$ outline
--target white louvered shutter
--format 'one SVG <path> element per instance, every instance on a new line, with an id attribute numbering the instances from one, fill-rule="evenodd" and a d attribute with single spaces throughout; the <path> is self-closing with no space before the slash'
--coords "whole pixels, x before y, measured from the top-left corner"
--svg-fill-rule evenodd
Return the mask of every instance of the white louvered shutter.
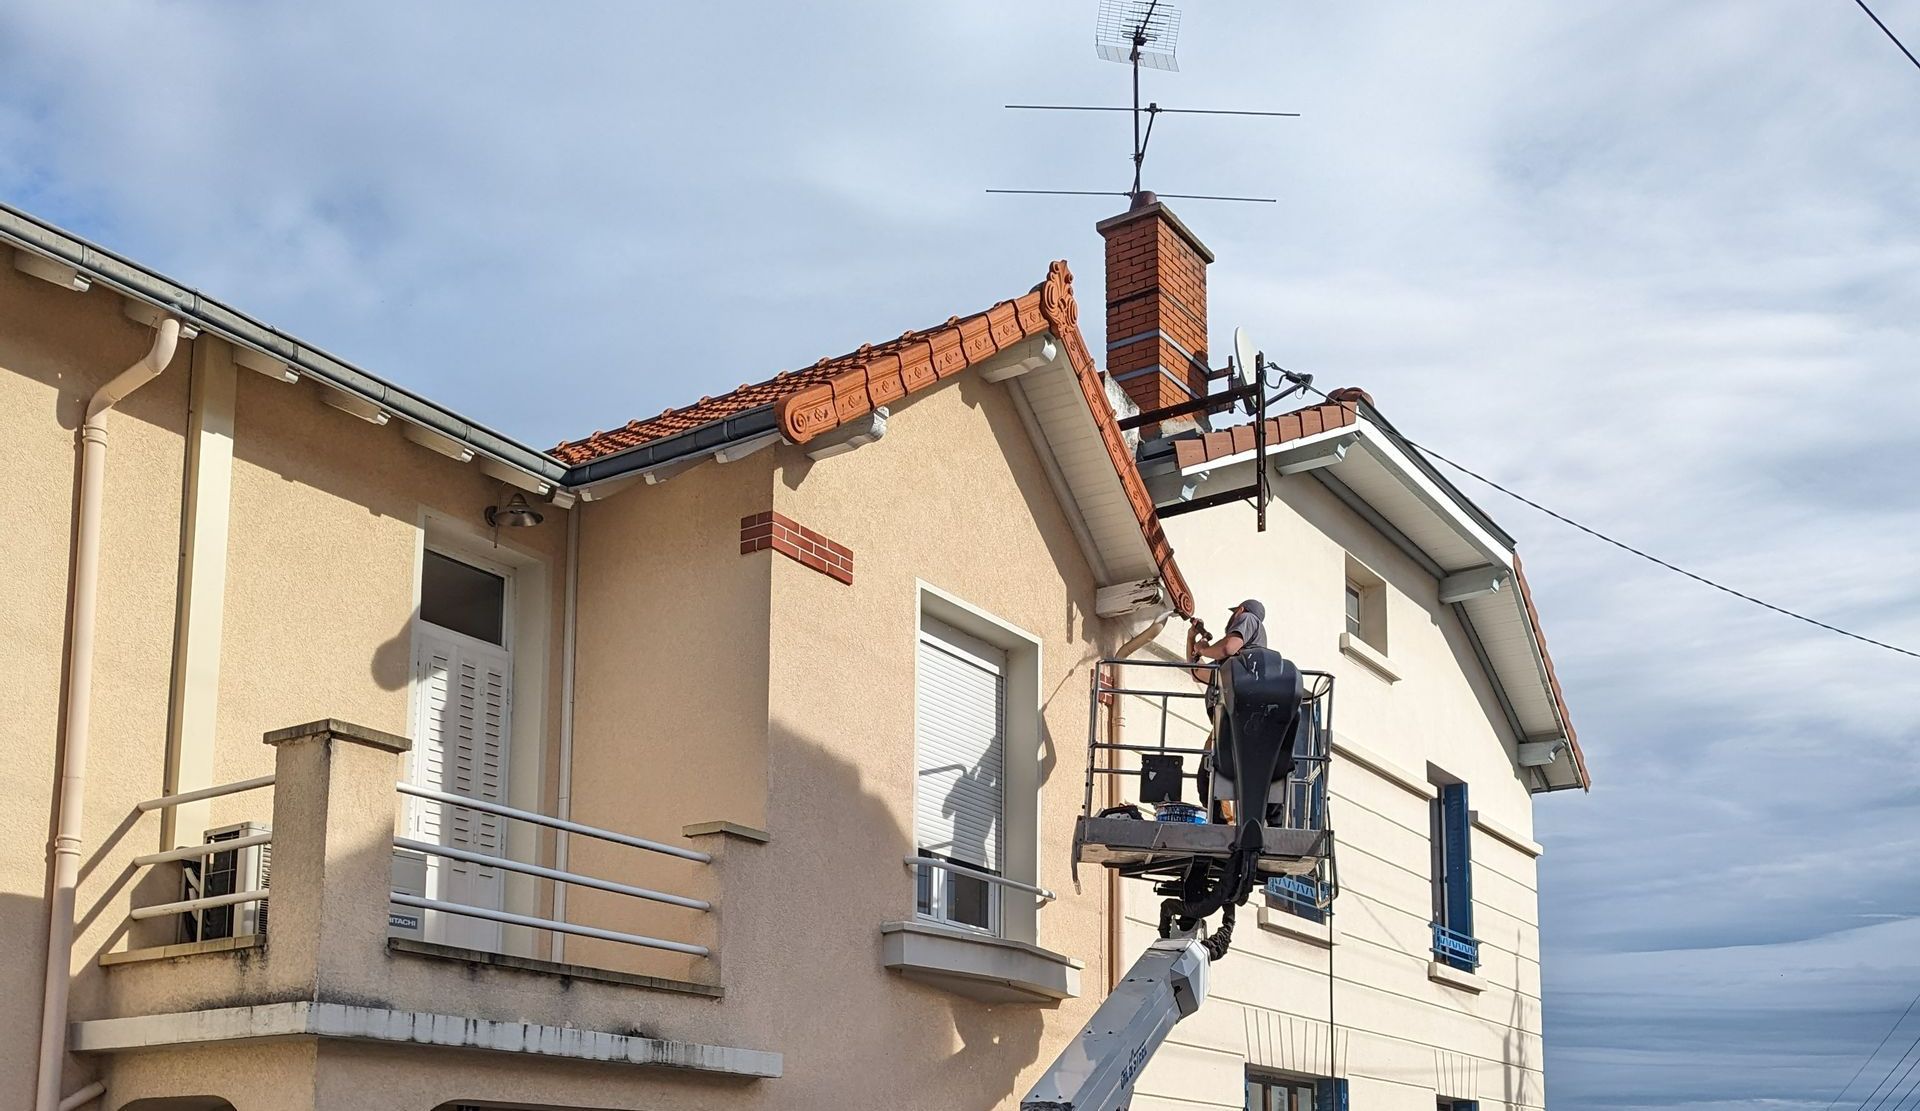
<path id="1" fill-rule="evenodd" d="M 930 619 L 925 619 L 918 648 L 916 695 L 916 834 L 920 849 L 1000 873 L 1004 789 L 1004 753 L 1005 652 Z"/>
<path id="2" fill-rule="evenodd" d="M 417 672 L 420 719 L 412 780 L 422 787 L 491 802 L 506 803 L 507 734 L 510 710 L 510 658 L 503 649 L 425 625 L 419 629 Z M 504 854 L 504 818 L 462 807 L 414 798 L 407 817 L 413 838 L 492 855 Z M 429 860 L 429 896 L 445 901 L 494 909 L 502 907 L 505 879 L 501 870 L 436 856 Z M 428 936 L 447 943 L 485 949 L 498 948 L 499 924 L 462 916 L 430 915 Z"/>

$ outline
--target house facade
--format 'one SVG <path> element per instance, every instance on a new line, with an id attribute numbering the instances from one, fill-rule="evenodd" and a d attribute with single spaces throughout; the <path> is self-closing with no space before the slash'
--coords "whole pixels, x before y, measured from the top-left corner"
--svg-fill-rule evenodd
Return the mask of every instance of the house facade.
<path id="1" fill-rule="evenodd" d="M 1228 608 L 1249 597 L 1264 602 L 1270 646 L 1322 678 L 1328 743 L 1299 773 L 1325 776 L 1325 824 L 1335 832 L 1335 857 L 1314 876 L 1274 878 L 1241 914 L 1230 955 L 1213 966 L 1209 1004 L 1179 1026 L 1144 1073 L 1134 1108 L 1247 1108 L 1251 1111 L 1307 1111 L 1311 1106 L 1453 1111 L 1544 1107 L 1538 895 L 1539 844 L 1532 838 L 1534 796 L 1587 785 L 1587 772 L 1511 537 L 1425 461 L 1359 389 L 1295 393 L 1311 403 L 1270 418 L 1262 438 L 1249 422 L 1204 429 L 1178 419 L 1142 429 L 1135 451 L 1210 628 L 1221 631 Z M 1124 394 L 1122 412 L 1171 407 L 1226 387 L 1207 378 L 1205 272 L 1212 255 L 1177 216 L 1156 203 L 1101 224 L 1109 249 L 1109 371 Z M 1124 949 L 1137 950 L 1157 935 L 1160 899 L 1143 884 L 1124 885 Z M 1157 744 L 1168 719 L 1152 696 L 1123 698 L 1121 735 L 1142 747 Z M 1136 689 L 1194 689 L 1182 673 L 1128 666 L 1120 685 Z M 1180 630 L 1166 632 L 1141 658 L 1183 661 L 1187 648 Z M 1246 500 L 1256 467 L 1267 468 L 1272 499 L 1262 515 Z M 1171 735 L 1192 738 L 1202 724 L 1175 700 Z"/>
<path id="2" fill-rule="evenodd" d="M 1332 769 L 1341 889 L 1328 947 L 1262 908 L 1215 983 L 1222 1003 L 1190 1019 L 1141 1083 L 1142 1099 L 1238 1105 L 1249 1078 L 1351 1078 L 1353 1098 L 1405 1100 L 1422 1082 L 1408 1044 L 1517 1063 L 1511 1106 L 1538 1106 L 1537 939 L 1532 937 L 1530 792 L 1585 782 L 1571 738 L 1492 710 L 1525 701 L 1507 654 L 1472 662 L 1463 604 L 1443 601 L 1457 552 L 1419 562 L 1372 516 L 1319 479 L 1279 484 L 1274 527 L 1259 535 L 1225 511 L 1161 516 L 1238 463 L 1180 473 L 1200 430 L 1170 424 L 1144 439 L 1120 425 L 1140 378 L 1104 377 L 1081 336 L 1072 274 L 1056 263 L 1038 285 L 992 307 L 544 451 L 529 448 L 25 213 L 0 208 L 0 437 L 25 503 L 3 552 L 17 587 L 0 646 L 19 693 L 0 742 L 10 764 L 0 929 L 20 942 L 0 974 L 21 1005 L 0 1016 L 0 1104 L 108 1109 L 1009 1107 L 1080 1026 L 1150 933 L 1149 895 L 1070 862 L 1090 737 L 1143 726 L 1144 711 L 1087 697 L 1103 658 L 1179 654 L 1174 619 L 1253 595 L 1269 600 L 1277 648 L 1338 673 L 1339 739 Z M 1473 887 L 1478 914 L 1477 1003 L 1436 994 L 1417 1015 L 1360 994 L 1361 955 L 1336 978 L 1334 1056 L 1325 1067 L 1232 1033 L 1258 1020 L 1316 1030 L 1327 1015 L 1293 988 L 1361 946 L 1422 958 L 1419 992 L 1472 990 L 1426 976 L 1433 937 L 1397 921 L 1363 934 L 1360 903 L 1405 904 L 1430 852 L 1416 815 L 1456 777 L 1471 786 Z M 1360 651 L 1319 653 L 1323 571 L 1357 560 L 1389 621 L 1391 684 Z M 1530 999 L 1507 1058 L 1486 1048 L 1476 1028 Z M 1402 989 L 1407 966 L 1380 957 L 1365 979 Z M 1390 433 L 1367 402 L 1340 410 Z"/>

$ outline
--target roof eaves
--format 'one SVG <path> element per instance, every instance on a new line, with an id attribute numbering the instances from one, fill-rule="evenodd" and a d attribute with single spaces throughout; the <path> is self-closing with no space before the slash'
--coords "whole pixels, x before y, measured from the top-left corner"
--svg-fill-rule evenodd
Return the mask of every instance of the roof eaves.
<path id="1" fill-rule="evenodd" d="M 1516 546 L 1516 541 L 1442 473 L 1429 459 L 1426 452 L 1400 434 L 1370 401 L 1363 394 L 1349 402 L 1360 406 L 1360 412 L 1386 436 L 1468 516 L 1502 543 L 1510 550 Z"/>
<path id="2" fill-rule="evenodd" d="M 1542 624 L 1523 570 L 1520 558 L 1516 552 L 1513 563 L 1514 577 L 1518 596 L 1523 605 L 1535 644 L 1538 650 L 1556 714 L 1568 743 L 1579 786 L 1584 790 L 1590 790 L 1591 782 L 1588 769 L 1547 644 Z"/>
<path id="3" fill-rule="evenodd" d="M 733 444 L 780 430 L 775 404 L 767 404 L 719 420 L 576 464 L 566 471 L 566 485 L 583 486 L 636 474 L 701 455 L 707 455 Z"/>
<path id="4" fill-rule="evenodd" d="M 460 441 L 489 458 L 552 483 L 565 484 L 566 466 L 560 460 L 456 413 L 287 334 L 115 252 L 59 228 L 0 201 L 0 241 L 53 258 L 86 274 L 92 281 L 177 316 L 232 343 L 267 354 L 332 387 L 361 398 L 408 421 Z"/>

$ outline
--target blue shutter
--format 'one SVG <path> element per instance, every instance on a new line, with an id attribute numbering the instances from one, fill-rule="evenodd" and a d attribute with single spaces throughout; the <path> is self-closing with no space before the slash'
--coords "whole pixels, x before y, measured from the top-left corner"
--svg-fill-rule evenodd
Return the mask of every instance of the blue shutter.
<path id="1" fill-rule="evenodd" d="M 1474 936 L 1470 849 L 1470 826 L 1467 786 L 1463 784 L 1452 784 L 1442 787 L 1442 820 L 1445 843 L 1445 909 L 1448 920 L 1443 924 L 1450 930 L 1469 937 Z"/>
<path id="2" fill-rule="evenodd" d="M 1349 1111 L 1348 1083 L 1347 1079 L 1319 1079 L 1314 1082 L 1314 1111 Z"/>

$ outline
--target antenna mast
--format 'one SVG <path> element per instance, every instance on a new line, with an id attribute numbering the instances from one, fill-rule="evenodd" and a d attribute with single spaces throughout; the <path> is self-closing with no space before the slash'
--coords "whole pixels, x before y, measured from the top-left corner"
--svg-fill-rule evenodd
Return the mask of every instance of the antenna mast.
<path id="1" fill-rule="evenodd" d="M 1009 104 L 1008 109 L 1090 112 L 1131 112 L 1133 130 L 1131 187 L 1126 191 L 1084 190 L 988 189 L 989 193 L 1126 196 L 1136 206 L 1146 192 L 1143 185 L 1144 162 L 1155 122 L 1159 114 L 1225 115 L 1279 117 L 1296 117 L 1300 113 L 1286 112 L 1165 108 L 1152 101 L 1141 104 L 1141 67 L 1178 72 L 1176 50 L 1182 16 L 1173 0 L 1101 0 L 1096 26 L 1096 52 L 1099 58 L 1131 66 L 1132 107 L 1067 105 Z M 1196 194 L 1158 194 L 1167 198 L 1275 203 L 1275 198 Z"/>

